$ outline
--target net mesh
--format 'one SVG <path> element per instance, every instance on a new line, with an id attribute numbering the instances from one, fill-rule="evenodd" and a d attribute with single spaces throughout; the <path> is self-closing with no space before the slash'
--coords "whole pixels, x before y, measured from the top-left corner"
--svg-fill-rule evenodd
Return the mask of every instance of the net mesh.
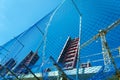
<path id="1" fill-rule="evenodd" d="M 32 51 L 35 53 L 38 49 L 38 54 L 40 58 L 35 65 L 31 66 L 33 68 L 31 70 L 35 73 L 41 72 L 45 74 L 42 75 L 45 75 L 45 79 L 47 78 L 46 76 L 47 74 L 41 66 L 43 64 L 48 65 L 43 67 L 46 68 L 52 67 L 50 66 L 54 64 L 52 62 L 48 64 L 49 63 L 44 64 L 50 56 L 55 57 L 53 58 L 57 61 L 59 55 L 68 37 L 69 36 L 73 38 L 79 37 L 79 15 L 73 4 L 71 0 L 68 0 L 64 2 L 64 3 L 58 10 L 55 14 L 49 26 L 49 28 L 46 36 L 45 37 L 47 37 L 46 41 L 46 45 L 42 44 L 44 43 L 44 39 L 45 30 L 50 18 L 54 11 L 55 10 L 52 11 L 36 23 L 30 27 L 30 28 L 11 40 L 7 42 L 7 43 L 0 47 L 0 52 L 1 64 L 4 65 L 9 59 L 14 58 L 17 63 L 16 67 L 24 58 L 25 58 L 30 51 Z M 88 1 L 82 0 L 75 0 L 75 2 L 79 9 L 82 15 L 82 35 L 80 39 L 81 39 L 81 45 L 90 39 L 100 31 L 100 30 L 105 29 L 111 24 L 120 18 L 120 1 L 118 0 L 93 0 L 95 1 L 87 0 Z M 99 38 L 95 40 L 90 44 L 86 45 L 85 47 L 80 50 L 80 63 L 85 63 L 90 60 L 91 65 L 94 66 L 104 66 L 104 57 L 103 59 L 101 40 L 100 38 Z M 106 35 L 106 40 L 110 49 L 111 53 L 114 58 L 117 68 L 120 68 L 119 57 L 118 48 L 120 45 L 120 34 L 119 36 L 120 30 L 120 25 L 117 26 L 117 27 L 109 31 Z M 90 78 L 91 77 L 87 77 L 91 80 L 100 80 L 105 79 L 109 77 L 108 75 L 113 75 L 115 74 L 115 70 L 113 69 L 112 68 L 110 72 L 104 72 L 104 73 L 103 77 L 98 75 L 103 73 L 104 69 L 102 69 L 95 75 Z M 44 63 L 42 63 L 43 61 L 43 46 L 46 46 L 45 53 L 45 58 Z M 56 70 L 55 66 L 53 70 L 53 71 Z"/>

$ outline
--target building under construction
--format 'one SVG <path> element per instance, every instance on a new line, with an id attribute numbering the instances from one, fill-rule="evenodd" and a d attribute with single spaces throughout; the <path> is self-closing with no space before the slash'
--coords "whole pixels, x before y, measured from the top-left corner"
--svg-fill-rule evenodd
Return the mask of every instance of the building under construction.
<path id="1" fill-rule="evenodd" d="M 44 17 L 37 22 L 28 29 L 17 36 L 0 47 L 0 56 L 1 60 L 0 69 L 0 80 L 120 80 L 120 24 L 120 1 L 118 0 L 93 0 L 95 1 L 90 0 L 84 1 L 86 0 L 63 0 L 55 9 L 50 12 Z"/>

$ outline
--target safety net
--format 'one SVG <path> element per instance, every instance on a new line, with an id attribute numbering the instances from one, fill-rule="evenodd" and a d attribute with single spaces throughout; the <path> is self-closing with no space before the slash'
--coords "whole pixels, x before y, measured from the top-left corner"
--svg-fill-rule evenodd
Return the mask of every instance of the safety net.
<path id="1" fill-rule="evenodd" d="M 66 76 L 69 80 L 77 80 L 76 76 L 78 75 L 78 79 L 83 80 L 105 80 L 113 78 L 116 79 L 115 75 L 119 73 L 120 65 L 120 61 L 119 63 L 120 57 L 120 34 L 119 36 L 120 30 L 120 1 L 118 0 L 93 0 L 95 1 L 90 0 L 84 1 L 86 0 L 63 0 L 63 2 L 58 5 L 54 10 L 50 12 L 44 17 L 37 22 L 28 29 L 17 36 L 0 47 L 0 60 L 1 58 L 0 65 L 0 72 L 1 80 L 13 79 L 18 78 L 16 79 L 21 79 L 27 77 L 26 75 L 30 74 L 37 79 L 38 79 L 38 76 L 43 79 L 46 80 L 56 80 L 62 76 L 58 76 L 59 74 L 63 76 L 63 80 L 65 80 Z M 66 60 L 64 56 L 68 53 L 69 48 L 71 48 L 72 40 L 77 39 L 75 38 L 79 38 L 79 41 L 76 46 L 78 46 L 77 49 L 72 46 L 72 50 L 76 50 L 78 51 L 74 54 L 76 55 L 71 54 L 66 62 L 67 63 L 61 60 Z M 74 64 L 68 64 L 68 62 L 72 61 L 68 59 L 71 57 L 74 58 Z M 71 42 L 66 40 L 68 40 L 69 37 L 71 40 Z M 30 76 L 28 76 L 28 80 L 30 80 Z M 79 70 L 77 75 L 77 69 Z M 85 63 L 89 63 L 88 65 Z M 75 56 L 77 57 L 72 57 Z"/>

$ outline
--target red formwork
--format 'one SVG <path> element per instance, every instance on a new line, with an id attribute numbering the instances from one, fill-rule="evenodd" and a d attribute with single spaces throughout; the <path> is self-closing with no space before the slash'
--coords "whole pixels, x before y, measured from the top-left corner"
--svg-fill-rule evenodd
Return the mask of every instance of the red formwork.
<path id="1" fill-rule="evenodd" d="M 76 67 L 77 56 L 78 54 L 78 49 L 79 45 L 78 47 L 79 42 L 79 38 L 71 39 L 69 36 L 68 40 L 67 40 L 65 45 L 62 51 L 58 60 L 58 64 L 59 63 L 63 65 L 63 69 L 68 70 L 68 69 L 72 69 Z"/>

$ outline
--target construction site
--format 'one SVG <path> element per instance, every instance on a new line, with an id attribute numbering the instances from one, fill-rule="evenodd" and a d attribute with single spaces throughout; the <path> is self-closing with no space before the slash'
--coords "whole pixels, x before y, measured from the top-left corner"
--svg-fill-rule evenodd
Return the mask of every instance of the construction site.
<path id="1" fill-rule="evenodd" d="M 62 0 L 60 4 L 53 10 L 37 22 L 28 29 L 4 44 L 4 45 L 0 46 L 0 80 L 120 80 L 120 34 L 119 36 L 120 30 L 120 1 L 118 0 L 93 0 L 95 1 L 90 0 L 84 1 L 86 0 Z"/>

